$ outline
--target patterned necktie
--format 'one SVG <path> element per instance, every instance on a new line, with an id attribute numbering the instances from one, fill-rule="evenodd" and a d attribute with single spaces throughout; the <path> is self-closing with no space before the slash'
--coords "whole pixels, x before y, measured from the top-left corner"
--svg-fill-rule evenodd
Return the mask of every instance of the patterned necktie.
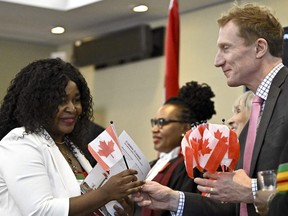
<path id="1" fill-rule="evenodd" d="M 248 134 L 247 135 L 243 158 L 243 168 L 246 172 L 248 176 L 249 175 L 251 162 L 256 136 L 257 129 L 258 125 L 258 121 L 261 109 L 261 104 L 262 106 L 263 99 L 256 95 L 255 95 L 252 102 L 252 107 L 251 114 L 249 122 Z M 240 206 L 240 216 L 246 216 L 248 215 L 246 203 L 241 203 Z"/>

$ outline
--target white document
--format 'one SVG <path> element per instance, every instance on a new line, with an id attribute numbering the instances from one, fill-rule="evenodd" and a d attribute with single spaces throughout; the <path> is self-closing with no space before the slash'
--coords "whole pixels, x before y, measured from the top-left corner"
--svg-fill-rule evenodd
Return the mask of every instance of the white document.
<path id="1" fill-rule="evenodd" d="M 143 153 L 140 149 L 132 139 L 126 132 L 127 131 L 123 131 L 119 136 L 119 140 L 121 145 L 122 151 L 125 157 L 129 167 L 130 168 L 138 171 L 138 172 L 137 176 L 138 180 L 144 180 L 146 177 L 151 168 L 149 162 Z"/>

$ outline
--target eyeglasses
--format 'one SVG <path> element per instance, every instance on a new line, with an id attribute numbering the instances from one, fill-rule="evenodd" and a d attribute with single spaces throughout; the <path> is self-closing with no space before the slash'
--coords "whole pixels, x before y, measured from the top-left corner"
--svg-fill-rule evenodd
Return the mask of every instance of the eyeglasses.
<path id="1" fill-rule="evenodd" d="M 165 125 L 172 123 L 178 122 L 179 123 L 187 123 L 186 121 L 180 120 L 173 120 L 161 118 L 157 119 L 151 119 L 151 126 L 153 127 L 157 125 L 160 129 L 161 128 Z"/>

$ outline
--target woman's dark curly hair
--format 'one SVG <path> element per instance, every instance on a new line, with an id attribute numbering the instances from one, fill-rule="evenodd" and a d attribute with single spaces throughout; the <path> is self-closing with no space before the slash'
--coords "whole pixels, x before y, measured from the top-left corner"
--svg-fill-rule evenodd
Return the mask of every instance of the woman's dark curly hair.
<path id="1" fill-rule="evenodd" d="M 209 120 L 216 112 L 214 108 L 214 102 L 210 99 L 215 96 L 213 92 L 210 87 L 204 83 L 199 85 L 196 81 L 187 82 L 182 88 L 181 86 L 179 93 L 177 97 L 173 97 L 167 100 L 164 104 L 170 104 L 178 106 L 182 108 L 182 113 L 179 119 L 192 124 L 194 123 L 205 121 Z"/>
<path id="2" fill-rule="evenodd" d="M 25 126 L 25 133 L 41 133 L 43 128 L 47 130 L 51 126 L 58 109 L 58 106 L 66 95 L 65 89 L 69 80 L 76 83 L 80 93 L 82 108 L 82 112 L 77 122 L 73 131 L 68 137 L 75 143 L 80 143 L 80 139 L 86 134 L 85 127 L 92 118 L 93 113 L 92 104 L 92 98 L 89 89 L 85 80 L 81 73 L 72 65 L 58 58 L 56 59 L 46 59 L 35 61 L 22 69 L 11 82 L 7 90 L 7 93 L 2 102 L 0 109 L 0 140 L 11 130 L 16 127 Z"/>

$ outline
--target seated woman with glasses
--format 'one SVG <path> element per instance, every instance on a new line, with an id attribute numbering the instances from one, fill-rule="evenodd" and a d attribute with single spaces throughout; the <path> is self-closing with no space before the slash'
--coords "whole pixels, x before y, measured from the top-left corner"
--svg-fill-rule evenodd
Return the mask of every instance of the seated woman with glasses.
<path id="1" fill-rule="evenodd" d="M 211 99 L 215 95 L 207 84 L 199 84 L 194 81 L 188 83 L 180 89 L 178 97 L 173 97 L 166 101 L 157 111 L 155 118 L 151 119 L 152 133 L 154 145 L 154 149 L 159 152 L 159 158 L 151 162 L 152 169 L 147 176 L 147 180 L 151 180 L 156 181 L 173 189 L 183 191 L 196 192 L 197 188 L 192 179 L 187 176 L 183 157 L 181 153 L 181 141 L 185 133 L 191 128 L 191 124 L 208 120 L 215 114 L 214 103 Z M 142 208 L 141 213 L 142 216 L 157 215 L 170 215 L 170 211 L 158 211 Z M 199 173 L 194 173 L 194 176 L 199 176 Z"/>

